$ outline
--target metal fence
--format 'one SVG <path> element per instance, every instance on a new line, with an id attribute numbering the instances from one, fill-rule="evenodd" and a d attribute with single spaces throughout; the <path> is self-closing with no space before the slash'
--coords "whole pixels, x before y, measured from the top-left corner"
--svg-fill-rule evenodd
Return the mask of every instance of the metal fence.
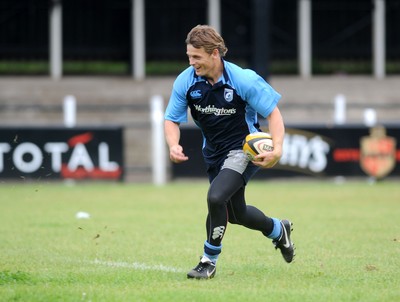
<path id="1" fill-rule="evenodd" d="M 130 61 L 131 37 L 131 0 L 63 0 L 63 60 L 81 60 Z M 312 0 L 312 40 L 314 60 L 325 59 L 353 60 L 370 59 L 372 50 L 372 27 L 371 22 L 372 0 Z M 0 60 L 46 60 L 49 56 L 49 0 L 2 0 L 0 4 Z M 146 56 L 148 61 L 157 60 L 185 60 L 184 41 L 187 32 L 195 25 L 207 22 L 207 0 L 188 1 L 184 0 L 167 1 L 161 0 L 145 1 L 146 39 Z M 228 46 L 230 58 L 238 60 L 248 61 L 251 51 L 252 1 L 234 0 L 221 0 L 221 23 L 222 32 Z M 271 58 L 278 60 L 297 60 L 297 0 L 279 0 L 272 3 Z M 400 26 L 400 0 L 386 0 L 386 47 L 388 60 L 400 60 L 400 40 L 398 34 Z"/>

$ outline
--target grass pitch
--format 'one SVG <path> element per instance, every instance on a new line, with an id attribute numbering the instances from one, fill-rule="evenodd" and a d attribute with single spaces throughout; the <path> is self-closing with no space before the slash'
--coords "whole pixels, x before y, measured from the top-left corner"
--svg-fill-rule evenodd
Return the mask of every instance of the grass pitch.
<path id="1" fill-rule="evenodd" d="M 206 194 L 208 186 L 206 182 L 179 182 L 160 187 L 139 184 L 84 184 L 72 185 L 40 183 L 0 185 L 0 301 L 249 301 L 400 301 L 400 185 L 393 180 L 370 185 L 365 181 L 352 181 L 338 185 L 328 182 L 255 182 L 248 184 L 247 202 L 257 206 L 270 216 L 291 219 L 294 223 L 293 240 L 296 246 L 296 261 L 287 265 L 270 241 L 257 232 L 229 224 L 223 243 L 223 251 L 218 263 L 216 278 L 206 281 L 188 280 L 185 273 L 198 263 L 205 237 Z M 90 213 L 90 219 L 76 219 L 78 211 Z"/>

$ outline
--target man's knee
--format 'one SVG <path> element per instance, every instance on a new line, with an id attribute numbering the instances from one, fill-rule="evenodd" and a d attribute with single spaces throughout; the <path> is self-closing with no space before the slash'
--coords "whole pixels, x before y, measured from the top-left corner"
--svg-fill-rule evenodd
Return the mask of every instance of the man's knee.
<path id="1" fill-rule="evenodd" d="M 211 189 L 210 189 L 208 193 L 207 200 L 209 205 L 212 206 L 219 206 L 225 203 L 226 202 L 226 198 L 219 190 Z"/>

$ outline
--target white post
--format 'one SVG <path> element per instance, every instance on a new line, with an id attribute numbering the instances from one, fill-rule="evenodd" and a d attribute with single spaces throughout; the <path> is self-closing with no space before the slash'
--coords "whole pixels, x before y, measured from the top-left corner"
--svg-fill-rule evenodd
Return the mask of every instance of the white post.
<path id="1" fill-rule="evenodd" d="M 364 110 L 364 122 L 365 126 L 370 127 L 374 127 L 376 124 L 377 120 L 377 116 L 376 111 L 372 108 L 368 108 Z"/>
<path id="2" fill-rule="evenodd" d="M 220 0 L 208 0 L 208 13 L 207 11 L 208 17 L 208 24 L 216 29 L 216 31 L 222 34 L 221 31 L 221 21 L 220 4 Z"/>
<path id="3" fill-rule="evenodd" d="M 385 0 L 374 0 L 373 23 L 373 66 L 374 76 L 379 79 L 385 78 L 385 64 L 386 58 L 385 51 L 386 53 L 385 42 L 386 42 L 385 35 Z"/>
<path id="4" fill-rule="evenodd" d="M 340 94 L 336 96 L 334 100 L 334 123 L 338 125 L 342 125 L 345 124 L 346 120 L 346 98 L 344 95 Z"/>
<path id="5" fill-rule="evenodd" d="M 135 80 L 141 80 L 145 78 L 145 22 L 145 13 L 144 0 L 132 0 L 132 30 L 131 29 L 132 35 L 132 62 L 133 66 L 132 71 L 132 75 Z"/>
<path id="6" fill-rule="evenodd" d="M 156 185 L 162 185 L 166 183 L 166 148 L 164 134 L 164 117 L 163 104 L 164 102 L 162 96 L 158 95 L 154 95 L 150 100 L 151 104 L 151 117 L 152 139 L 152 143 L 151 147 L 152 151 L 152 167 L 153 183 Z"/>
<path id="7" fill-rule="evenodd" d="M 72 128 L 76 126 L 76 100 L 75 96 L 72 95 L 68 95 L 64 97 L 63 103 L 64 123 L 65 127 L 70 128 Z"/>
<path id="8" fill-rule="evenodd" d="M 57 80 L 61 78 L 62 74 L 62 7 L 61 0 L 52 0 L 51 3 L 49 23 L 50 27 L 50 50 L 49 48 L 50 56 L 50 74 L 53 79 Z"/>
<path id="9" fill-rule="evenodd" d="M 311 0 L 299 0 L 298 15 L 298 58 L 299 70 L 301 77 L 306 78 L 310 77 L 312 72 L 312 39 L 311 41 L 312 33 L 312 29 L 311 25 L 312 23 L 311 4 Z"/>

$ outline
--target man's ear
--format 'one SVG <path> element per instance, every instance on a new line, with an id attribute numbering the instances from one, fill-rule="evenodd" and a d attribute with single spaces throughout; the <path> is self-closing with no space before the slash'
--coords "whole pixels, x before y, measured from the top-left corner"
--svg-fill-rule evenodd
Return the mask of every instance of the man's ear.
<path id="1" fill-rule="evenodd" d="M 219 58 L 219 50 L 218 49 L 214 49 L 212 52 L 212 56 L 215 58 Z"/>

